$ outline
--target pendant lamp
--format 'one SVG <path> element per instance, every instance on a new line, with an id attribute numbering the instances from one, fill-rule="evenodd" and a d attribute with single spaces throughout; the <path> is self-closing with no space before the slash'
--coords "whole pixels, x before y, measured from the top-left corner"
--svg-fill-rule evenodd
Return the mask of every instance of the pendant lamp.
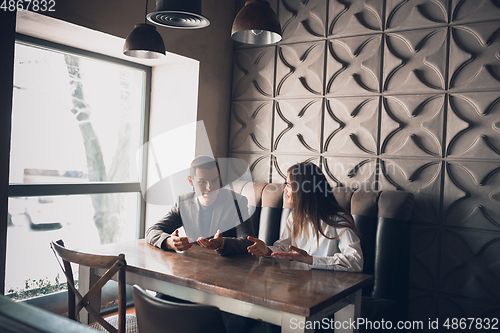
<path id="1" fill-rule="evenodd" d="M 148 14 L 147 17 L 150 22 L 161 26 L 173 28 L 190 29 L 196 29 L 206 27 L 210 25 L 210 21 L 201 14 L 201 0 L 156 0 L 156 11 Z"/>
<path id="2" fill-rule="evenodd" d="M 123 54 L 133 57 L 145 59 L 156 59 L 164 57 L 166 53 L 164 42 L 161 36 L 157 31 L 155 26 L 148 24 L 145 17 L 145 23 L 137 24 L 127 37 L 123 49 Z M 148 5 L 146 0 L 146 16 L 147 14 L 147 9 Z"/>
<path id="3" fill-rule="evenodd" d="M 281 32 L 281 26 L 278 18 L 276 14 L 272 9 L 267 1 L 263 0 L 251 0 L 246 1 L 245 5 L 237 15 L 233 23 L 231 37 L 236 41 L 248 44 L 272 44 L 280 41 L 282 37 Z"/>

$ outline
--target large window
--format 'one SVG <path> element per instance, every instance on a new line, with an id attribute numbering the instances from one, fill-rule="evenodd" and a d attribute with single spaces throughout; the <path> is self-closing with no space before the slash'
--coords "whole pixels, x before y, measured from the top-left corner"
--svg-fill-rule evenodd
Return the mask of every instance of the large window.
<path id="1" fill-rule="evenodd" d="M 37 289 L 49 292 L 59 279 L 65 281 L 49 245 L 51 240 L 63 239 L 68 246 L 76 248 L 139 238 L 144 216 L 144 205 L 140 192 L 140 183 L 143 177 L 145 157 L 137 153 L 147 135 L 147 121 L 151 71 L 149 67 L 44 42 L 19 35 L 15 48 L 12 136 L 9 195 L 9 224 L 7 234 L 6 293 L 28 294 L 28 290 Z"/>

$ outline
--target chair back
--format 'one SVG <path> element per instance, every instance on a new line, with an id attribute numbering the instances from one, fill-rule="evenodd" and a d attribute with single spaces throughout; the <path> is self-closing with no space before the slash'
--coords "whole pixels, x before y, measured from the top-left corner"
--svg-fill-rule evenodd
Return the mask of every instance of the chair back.
<path id="1" fill-rule="evenodd" d="M 363 295 L 374 299 L 394 301 L 394 320 L 406 320 L 408 312 L 409 271 L 411 218 L 414 199 L 413 194 L 403 191 L 357 191 L 352 194 L 350 209 L 357 227 L 361 234 L 361 243 L 364 259 L 364 266 L 363 273 L 374 274 L 374 283 L 363 290 Z"/>
<path id="2" fill-rule="evenodd" d="M 125 281 L 125 273 L 126 263 L 124 255 L 110 256 L 85 253 L 72 250 L 65 248 L 64 243 L 61 239 L 56 242 L 51 242 L 51 246 L 62 269 L 67 279 L 68 289 L 68 318 L 78 321 L 78 316 L 81 310 L 85 308 L 93 318 L 107 330 L 112 333 L 125 333 L 125 312 L 126 308 Z M 103 318 L 100 313 L 100 308 L 96 309 L 92 307 L 90 301 L 117 272 L 118 274 L 118 330 L 114 327 Z M 108 269 L 104 275 L 99 279 L 85 295 L 81 295 L 77 288 L 76 290 L 71 263 L 73 263 L 94 268 L 101 268 Z M 75 302 L 75 296 L 78 297 L 78 302 Z M 59 260 L 59 256 L 62 260 L 62 265 Z"/>
<path id="3" fill-rule="evenodd" d="M 173 333 L 197 333 L 201 332 L 208 333 L 225 333 L 226 331 L 220 309 L 214 306 L 194 304 L 177 303 L 164 300 L 151 296 L 137 285 L 133 285 L 133 294 L 139 332 L 156 333 L 162 333 L 166 332 Z"/>

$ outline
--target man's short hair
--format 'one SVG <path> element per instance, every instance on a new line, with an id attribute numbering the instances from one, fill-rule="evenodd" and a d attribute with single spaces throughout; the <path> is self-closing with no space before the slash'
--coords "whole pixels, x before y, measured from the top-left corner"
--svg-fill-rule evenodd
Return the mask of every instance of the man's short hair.
<path id="1" fill-rule="evenodd" d="M 196 174 L 196 169 L 201 169 L 208 170 L 214 168 L 215 166 L 220 174 L 220 170 L 218 164 L 216 160 L 209 156 L 198 156 L 191 162 L 190 169 L 190 174 L 193 178 Z"/>

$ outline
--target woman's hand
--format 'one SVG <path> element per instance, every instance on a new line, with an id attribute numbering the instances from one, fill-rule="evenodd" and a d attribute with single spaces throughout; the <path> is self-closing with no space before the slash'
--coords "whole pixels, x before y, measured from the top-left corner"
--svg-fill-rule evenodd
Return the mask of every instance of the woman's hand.
<path id="1" fill-rule="evenodd" d="M 313 257 L 307 253 L 307 252 L 292 245 L 289 246 L 291 252 L 274 252 L 270 255 L 276 258 L 279 258 L 291 260 L 302 262 L 312 265 L 313 263 Z"/>
<path id="2" fill-rule="evenodd" d="M 248 235 L 247 239 L 255 243 L 247 248 L 248 252 L 253 255 L 256 256 L 266 256 L 271 254 L 272 252 L 262 240 L 249 236 Z"/>

